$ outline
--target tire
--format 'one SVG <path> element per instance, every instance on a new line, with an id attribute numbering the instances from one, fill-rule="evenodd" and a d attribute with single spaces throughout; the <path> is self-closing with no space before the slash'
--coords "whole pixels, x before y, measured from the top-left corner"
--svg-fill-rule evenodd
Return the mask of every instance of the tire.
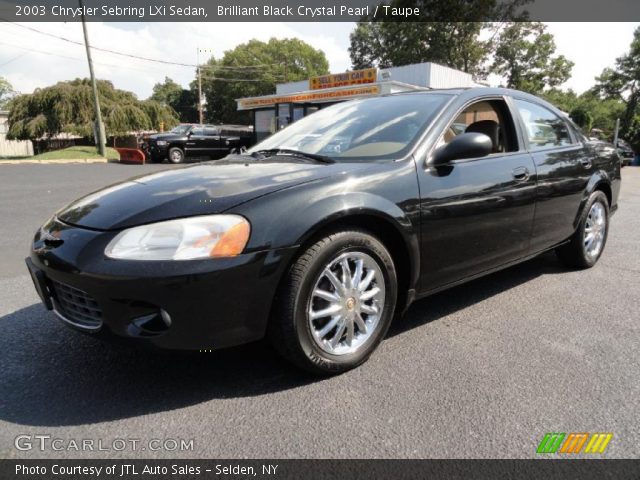
<path id="1" fill-rule="evenodd" d="M 556 253 L 561 262 L 570 267 L 583 268 L 589 268 L 595 265 L 604 250 L 609 230 L 609 206 L 607 196 L 601 191 L 595 191 L 590 196 L 581 215 L 578 227 L 568 243 L 556 248 Z M 593 236 L 589 237 L 591 232 Z"/>
<path id="2" fill-rule="evenodd" d="M 357 230 L 335 232 L 323 238 L 311 246 L 299 256 L 286 275 L 278 291 L 268 329 L 267 335 L 274 348 L 284 357 L 298 366 L 313 373 L 326 375 L 337 374 L 353 369 L 367 360 L 385 336 L 394 314 L 397 296 L 397 278 L 392 258 L 382 243 L 368 233 Z M 344 259 L 350 274 L 344 277 Z M 330 280 L 327 269 L 335 276 Z M 313 293 L 320 289 L 322 296 Z M 336 327 L 331 328 L 332 321 Z"/>
<path id="3" fill-rule="evenodd" d="M 176 164 L 183 163 L 184 161 L 185 155 L 183 150 L 177 147 L 173 147 L 169 149 L 168 155 L 168 159 L 170 163 Z"/>

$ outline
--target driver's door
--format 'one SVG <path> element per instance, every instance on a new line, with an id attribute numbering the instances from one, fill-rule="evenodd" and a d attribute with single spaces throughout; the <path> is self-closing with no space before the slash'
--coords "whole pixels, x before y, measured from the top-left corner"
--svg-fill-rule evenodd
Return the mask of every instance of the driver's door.
<path id="1" fill-rule="evenodd" d="M 531 237 L 535 201 L 536 175 L 535 165 L 529 153 L 519 146 L 517 131 L 508 105 L 503 99 L 492 99 L 470 104 L 451 122 L 439 141 L 440 147 L 459 134 L 471 131 L 482 133 L 484 129 L 493 138 L 494 152 L 486 157 L 452 161 L 441 167 L 422 165 L 418 172 L 421 195 L 421 282 L 424 293 L 508 263 L 526 255 Z"/>

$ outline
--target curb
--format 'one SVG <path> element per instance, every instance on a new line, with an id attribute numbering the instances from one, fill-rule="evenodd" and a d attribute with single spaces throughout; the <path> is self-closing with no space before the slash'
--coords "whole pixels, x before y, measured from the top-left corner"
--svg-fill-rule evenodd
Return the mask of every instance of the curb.
<path id="1" fill-rule="evenodd" d="M 103 158 L 89 158 L 85 159 L 40 159 L 7 160 L 0 160 L 0 165 L 5 164 L 63 164 L 78 163 L 82 164 L 101 163 L 106 163 L 111 162 L 107 159 Z"/>

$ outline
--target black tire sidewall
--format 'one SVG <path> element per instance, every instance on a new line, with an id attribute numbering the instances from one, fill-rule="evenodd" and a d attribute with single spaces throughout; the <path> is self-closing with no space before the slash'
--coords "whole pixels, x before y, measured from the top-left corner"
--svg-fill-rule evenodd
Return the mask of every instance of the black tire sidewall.
<path id="1" fill-rule="evenodd" d="M 300 348 L 306 359 L 314 365 L 314 369 L 323 372 L 336 373 L 356 367 L 367 360 L 385 336 L 394 314 L 397 295 L 397 281 L 395 269 L 391 256 L 383 245 L 373 237 L 359 232 L 343 232 L 338 239 L 330 243 L 318 253 L 307 271 L 296 296 L 294 310 L 294 327 Z M 332 355 L 320 348 L 313 339 L 311 331 L 307 318 L 307 309 L 311 291 L 318 277 L 327 264 L 341 254 L 355 251 L 362 252 L 371 256 L 378 264 L 383 274 L 385 282 L 385 303 L 382 316 L 379 321 L 376 331 L 355 353 L 343 355 Z"/>
<path id="2" fill-rule="evenodd" d="M 596 264 L 604 251 L 606 245 L 609 232 L 610 223 L 609 213 L 610 215 L 608 201 L 606 195 L 599 190 L 592 193 L 584 209 L 577 234 L 577 238 L 579 241 L 580 253 L 585 266 L 590 267 Z M 585 227 L 589 212 L 595 202 L 601 203 L 605 211 L 605 233 L 600 251 L 596 257 L 592 258 L 587 255 L 584 247 Z"/>

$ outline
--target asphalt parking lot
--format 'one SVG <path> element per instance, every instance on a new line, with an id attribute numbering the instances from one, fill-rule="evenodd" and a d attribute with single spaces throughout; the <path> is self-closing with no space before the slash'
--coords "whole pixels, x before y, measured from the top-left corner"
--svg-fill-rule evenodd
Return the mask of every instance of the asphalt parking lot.
<path id="1" fill-rule="evenodd" d="M 388 337 L 366 365 L 336 378 L 318 379 L 300 372 L 278 358 L 267 345 L 257 344 L 215 353 L 159 353 L 103 344 L 67 329 L 40 305 L 23 263 L 33 232 L 53 211 L 82 194 L 136 174 L 165 168 L 169 165 L 132 166 L 104 165 L 0 165 L 0 458 L 202 457 L 207 458 L 471 458 L 536 457 L 535 449 L 546 432 L 613 432 L 605 457 L 640 457 L 640 260 L 640 168 L 624 168 L 619 212 L 613 217 L 607 248 L 597 267 L 587 271 L 565 271 L 550 254 L 415 303 L 403 320 L 393 325 Z M 19 434 L 48 435 L 66 440 L 95 439 L 111 445 L 113 439 L 194 439 L 193 451 L 51 451 L 17 451 L 13 440 Z"/>

